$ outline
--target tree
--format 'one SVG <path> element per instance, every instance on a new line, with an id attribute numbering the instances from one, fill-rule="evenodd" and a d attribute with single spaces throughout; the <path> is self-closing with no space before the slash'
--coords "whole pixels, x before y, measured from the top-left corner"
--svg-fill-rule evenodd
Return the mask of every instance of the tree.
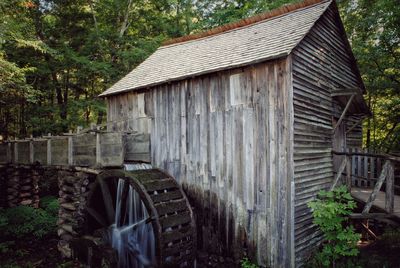
<path id="1" fill-rule="evenodd" d="M 400 7 L 397 0 L 379 0 L 375 1 L 365 0 L 354 1 L 346 0 L 340 2 L 340 8 L 344 23 L 365 84 L 368 92 L 367 99 L 369 106 L 373 113 L 373 117 L 367 119 L 364 123 L 364 130 L 365 146 L 374 150 L 379 150 L 388 151 L 392 150 L 396 151 L 400 150 L 400 27 Z"/>

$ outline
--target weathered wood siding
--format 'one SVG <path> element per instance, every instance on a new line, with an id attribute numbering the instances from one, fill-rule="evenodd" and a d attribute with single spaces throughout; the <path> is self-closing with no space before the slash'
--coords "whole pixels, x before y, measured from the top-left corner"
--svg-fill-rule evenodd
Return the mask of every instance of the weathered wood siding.
<path id="1" fill-rule="evenodd" d="M 322 239 L 321 234 L 312 223 L 312 215 L 307 203 L 313 199 L 321 189 L 326 189 L 331 185 L 333 178 L 333 162 L 331 151 L 333 147 L 332 134 L 332 117 L 336 116 L 333 111 L 334 101 L 330 95 L 333 88 L 346 89 L 353 89 L 360 86 L 356 75 L 351 67 L 352 62 L 346 49 L 334 9 L 332 5 L 316 24 L 311 31 L 293 52 L 294 121 L 294 150 L 295 182 L 295 223 L 296 259 L 299 264 Z"/>
<path id="2" fill-rule="evenodd" d="M 293 259 L 292 240 L 291 202 L 293 170 L 292 150 L 293 145 L 292 134 L 293 115 L 291 78 L 290 73 L 290 58 L 240 69 L 227 71 L 160 86 L 141 93 L 129 93 L 108 98 L 108 109 L 109 130 L 122 130 L 151 131 L 151 160 L 153 165 L 167 171 L 181 183 L 188 194 L 197 216 L 199 242 L 204 249 L 237 257 L 238 253 L 245 248 L 252 254 L 256 253 L 259 264 L 277 267 L 288 267 Z"/>
<path id="3" fill-rule="evenodd" d="M 363 135 L 362 134 L 362 121 L 360 121 L 360 117 L 358 116 L 349 116 L 347 119 L 347 129 L 346 134 L 347 144 L 347 148 L 361 148 L 362 146 L 362 139 Z"/>

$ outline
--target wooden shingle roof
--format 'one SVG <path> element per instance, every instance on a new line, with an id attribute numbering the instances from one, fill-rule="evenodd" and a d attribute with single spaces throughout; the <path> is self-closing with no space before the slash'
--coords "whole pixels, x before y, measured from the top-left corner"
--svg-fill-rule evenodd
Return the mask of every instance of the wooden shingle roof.
<path id="1" fill-rule="evenodd" d="M 239 24 L 235 27 L 219 27 L 217 32 L 210 31 L 212 35 L 202 34 L 192 37 L 184 37 L 172 42 L 168 45 L 161 47 L 141 64 L 99 96 L 106 96 L 153 86 L 186 78 L 256 63 L 289 55 L 290 53 L 310 30 L 315 23 L 329 6 L 331 1 L 314 1 L 305 2 L 301 5 L 281 8 L 279 12 L 273 11 L 263 17 L 258 15 L 262 20 L 256 21 L 249 19 L 243 21 L 246 25 Z"/>

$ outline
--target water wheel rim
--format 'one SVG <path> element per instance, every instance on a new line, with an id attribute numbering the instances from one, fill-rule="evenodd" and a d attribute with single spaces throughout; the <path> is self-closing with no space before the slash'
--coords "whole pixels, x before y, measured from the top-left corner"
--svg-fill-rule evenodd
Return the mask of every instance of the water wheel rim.
<path id="1" fill-rule="evenodd" d="M 129 182 L 129 183 L 138 194 L 141 200 L 144 204 L 151 219 L 155 240 L 155 257 L 156 265 L 159 266 L 163 265 L 169 255 L 164 253 L 165 245 L 163 237 L 168 231 L 163 230 L 160 220 L 160 216 L 155 206 L 161 204 L 180 200 L 185 203 L 190 219 L 190 230 L 193 230 L 186 236 L 191 238 L 192 246 L 195 247 L 197 238 L 196 235 L 196 229 L 193 212 L 188 199 L 179 183 L 177 183 L 171 175 L 160 169 L 150 169 L 144 170 L 128 171 L 118 169 L 106 170 L 100 173 L 97 177 L 93 190 L 89 193 L 87 201 L 91 200 L 96 187 L 101 187 L 100 185 L 101 181 L 113 179 L 123 179 Z M 144 185 L 139 177 L 141 173 L 146 175 L 152 173 L 157 173 L 164 178 L 175 182 L 174 186 L 177 193 L 179 190 L 179 198 L 166 201 L 154 201 L 149 193 L 149 190 Z M 91 205 L 88 203 L 89 209 Z"/>
<path id="2" fill-rule="evenodd" d="M 150 198 L 145 189 L 139 184 L 135 180 L 129 173 L 123 170 L 105 170 L 98 175 L 93 188 L 89 194 L 87 199 L 88 203 L 85 209 L 88 216 L 92 217 L 96 221 L 105 229 L 110 227 L 114 223 L 115 215 L 107 215 L 109 219 L 104 219 L 104 217 L 97 215 L 90 202 L 94 200 L 93 196 L 97 191 L 101 191 L 104 196 L 105 189 L 104 182 L 113 180 L 117 181 L 122 178 L 126 183 L 124 184 L 127 185 L 132 186 L 133 190 L 139 195 L 140 199 L 143 203 L 149 215 L 149 221 L 152 225 L 155 238 L 161 231 L 161 225 L 155 220 L 158 216 L 158 214 L 154 207 L 151 205 Z M 161 248 L 159 244 L 159 239 L 156 238 L 154 241 L 156 262 L 159 264 L 161 260 L 159 257 L 161 254 Z M 108 198 L 108 206 L 112 211 L 116 212 L 112 196 L 111 198 L 105 197 Z M 111 196 L 109 195 L 106 192 L 106 196 Z M 105 213 L 110 214 L 110 211 Z M 110 203 L 112 203 L 112 209 Z"/>

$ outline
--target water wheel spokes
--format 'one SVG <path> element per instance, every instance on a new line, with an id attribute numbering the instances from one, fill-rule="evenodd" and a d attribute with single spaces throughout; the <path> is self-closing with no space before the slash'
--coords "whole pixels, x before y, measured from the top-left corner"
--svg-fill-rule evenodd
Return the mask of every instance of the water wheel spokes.
<path id="1" fill-rule="evenodd" d="M 111 224 L 114 220 L 115 216 L 115 212 L 113 202 L 110 191 L 109 186 L 106 181 L 102 178 L 100 177 L 98 181 L 103 195 L 103 199 L 107 215 L 108 222 Z"/>
<path id="2" fill-rule="evenodd" d="M 92 216 L 101 226 L 106 227 L 108 226 L 108 224 L 106 220 L 104 219 L 102 215 L 101 215 L 95 210 L 89 207 L 86 207 L 86 210 L 90 216 Z"/>

